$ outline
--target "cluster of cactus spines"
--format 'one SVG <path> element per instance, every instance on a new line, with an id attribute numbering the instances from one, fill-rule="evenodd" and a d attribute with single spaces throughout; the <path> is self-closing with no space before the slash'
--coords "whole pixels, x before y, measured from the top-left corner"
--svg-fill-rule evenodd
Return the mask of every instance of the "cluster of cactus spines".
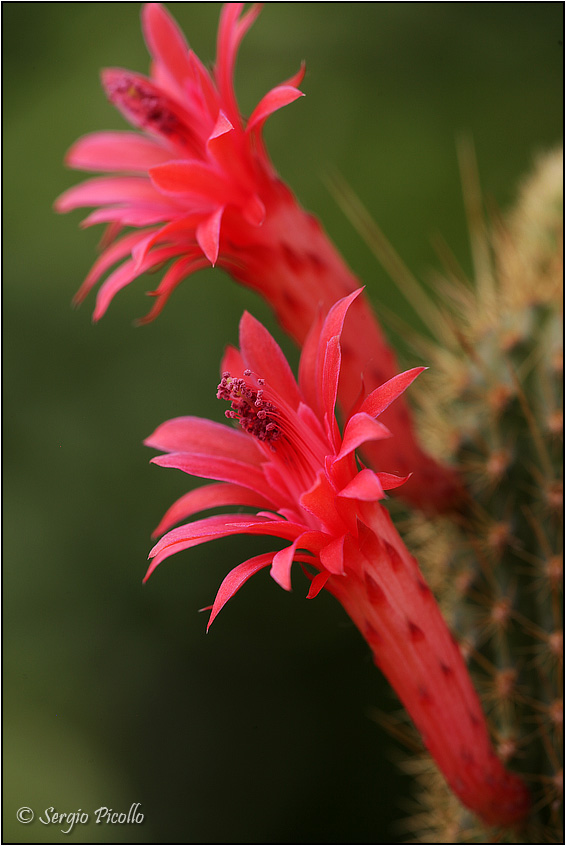
<path id="1" fill-rule="evenodd" d="M 453 329 L 433 353 L 428 392 L 421 397 L 421 431 L 427 430 L 429 444 L 460 467 L 469 495 L 466 511 L 451 520 L 428 521 L 428 531 L 424 531 L 422 518 L 411 517 L 413 537 L 427 535 L 419 545 L 420 561 L 442 598 L 443 607 L 469 658 L 492 728 L 498 754 L 512 768 L 521 772 L 532 788 L 533 805 L 530 820 L 523 832 L 486 832 L 451 798 L 439 779 L 431 781 L 432 763 L 424 761 L 419 800 L 422 811 L 412 822 L 418 842 L 562 842 L 563 657 L 563 500 L 562 481 L 563 337 L 562 150 L 542 157 L 520 192 L 514 211 L 487 226 L 469 152 L 464 148 L 462 159 L 474 263 L 474 283 L 447 277 L 439 287 L 446 301 L 450 297 Z"/>
<path id="2" fill-rule="evenodd" d="M 454 798 L 428 756 L 412 756 L 405 768 L 418 778 L 417 810 L 408 821 L 413 842 L 453 843 L 486 842 L 562 843 L 563 719 L 563 579 L 562 518 L 563 348 L 562 301 L 563 279 L 563 151 L 542 156 L 522 187 L 513 212 L 487 221 L 470 147 L 463 144 L 461 161 L 475 278 L 467 281 L 452 262 L 434 285 L 442 307 L 434 312 L 436 341 L 415 338 L 430 368 L 420 396 L 419 430 L 432 453 L 458 467 L 468 491 L 467 503 L 455 515 L 438 517 L 410 514 L 406 519 L 406 541 L 415 553 L 469 662 L 491 726 L 497 752 L 506 765 L 522 774 L 532 789 L 532 814 L 523 831 L 488 831 Z M 408 275 L 378 232 L 342 192 L 349 211 L 385 264 L 394 269 L 401 288 Z"/>

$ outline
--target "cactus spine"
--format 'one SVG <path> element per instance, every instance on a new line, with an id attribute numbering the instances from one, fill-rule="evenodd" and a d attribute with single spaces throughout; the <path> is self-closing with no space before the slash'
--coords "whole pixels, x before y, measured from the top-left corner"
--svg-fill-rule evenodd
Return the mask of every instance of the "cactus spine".
<path id="1" fill-rule="evenodd" d="M 495 842 L 562 843 L 563 653 L 563 489 L 562 485 L 563 383 L 562 150 L 541 158 L 520 191 L 516 207 L 507 218 L 486 226 L 470 151 L 464 148 L 462 157 L 475 275 L 473 286 L 452 273 L 437 281 L 445 302 L 450 301 L 450 328 L 439 347 L 428 346 L 431 369 L 428 391 L 421 396 L 420 427 L 430 448 L 459 467 L 470 496 L 465 513 L 451 519 L 409 518 L 409 534 L 447 616 L 467 654 L 492 727 L 500 757 L 523 775 L 532 788 L 533 812 L 524 832 L 488 832 L 454 801 L 426 758 L 408 765 L 420 777 L 419 810 L 410 822 L 415 842 Z"/>
<path id="2" fill-rule="evenodd" d="M 413 754 L 403 767 L 418 780 L 415 814 L 403 823 L 413 843 L 555 843 L 562 842 L 563 539 L 563 311 L 563 151 L 543 155 L 520 189 L 516 206 L 507 217 L 487 223 L 471 146 L 464 143 L 460 147 L 462 176 L 471 240 L 474 280 L 468 281 L 450 256 L 444 273 L 436 278 L 437 302 L 431 301 L 351 191 L 336 177 L 332 187 L 344 209 L 390 275 L 428 323 L 436 342 L 410 334 L 409 341 L 430 368 L 419 394 L 418 432 L 431 453 L 458 468 L 469 495 L 463 511 L 442 517 L 405 512 L 405 540 L 415 554 L 468 661 L 489 718 L 498 753 L 504 762 L 523 774 L 532 789 L 534 809 L 524 831 L 488 831 L 459 804 L 426 754 Z M 393 732 L 415 746 L 410 730 L 385 718 Z M 397 329 L 400 321 L 390 314 L 390 324 Z"/>

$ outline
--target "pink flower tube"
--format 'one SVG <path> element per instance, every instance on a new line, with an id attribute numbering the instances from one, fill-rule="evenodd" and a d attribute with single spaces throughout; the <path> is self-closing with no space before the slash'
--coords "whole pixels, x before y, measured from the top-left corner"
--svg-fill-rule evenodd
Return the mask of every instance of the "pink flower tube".
<path id="1" fill-rule="evenodd" d="M 246 312 L 240 323 L 240 349 L 227 349 L 217 396 L 231 404 L 225 415 L 239 422 L 240 430 L 196 417 L 175 418 L 161 425 L 145 443 L 165 453 L 152 462 L 215 481 L 189 492 L 170 508 L 157 530 L 166 533 L 149 554 L 152 559 L 146 578 L 170 555 L 220 537 L 237 534 L 263 535 L 284 540 L 284 548 L 255 556 L 234 568 L 224 579 L 212 607 L 209 626 L 225 603 L 253 574 L 268 566 L 276 583 L 290 591 L 292 562 L 299 562 L 310 580 L 309 599 L 326 589 L 337 598 L 369 644 L 375 660 L 396 691 L 454 793 L 489 825 L 511 826 L 520 822 L 530 808 L 528 790 L 517 776 L 506 771 L 492 748 L 483 712 L 462 657 L 414 558 L 409 554 L 381 502 L 387 490 L 402 485 L 406 479 L 365 468 L 355 453 L 366 443 L 388 440 L 391 434 L 379 418 L 422 371 L 420 367 L 395 376 L 360 399 L 340 430 L 334 413 L 342 364 L 342 336 L 360 293 L 359 289 L 336 303 L 325 318 L 319 316 L 308 335 L 300 360 L 298 385 L 277 343 L 262 325 Z M 260 509 L 253 513 L 220 513 L 171 527 L 202 510 L 236 505 Z"/>
<path id="2" fill-rule="evenodd" d="M 75 297 L 79 303 L 101 279 L 93 319 L 102 317 L 116 293 L 145 272 L 170 263 L 157 288 L 150 293 L 156 301 L 143 323 L 156 317 L 177 285 L 201 267 L 218 264 L 236 280 L 260 293 L 271 305 L 285 330 L 301 345 L 319 307 L 327 311 L 335 301 L 357 289 L 360 284 L 334 248 L 317 220 L 301 208 L 290 189 L 281 182 L 269 159 L 262 140 L 262 128 L 269 115 L 303 95 L 298 88 L 305 70 L 265 94 L 246 121 L 240 114 L 234 93 L 233 76 L 239 42 L 258 15 L 259 7 L 253 6 L 244 15 L 242 3 L 228 3 L 222 8 L 216 62 L 212 76 L 189 47 L 174 21 L 160 5 L 152 2 L 143 8 L 143 29 L 152 60 L 151 77 L 116 68 L 104 70 L 101 78 L 109 99 L 139 132 L 98 132 L 79 139 L 66 156 L 69 167 L 112 175 L 97 176 L 68 190 L 55 203 L 59 212 L 85 207 L 95 208 L 82 225 L 107 224 L 106 246 Z M 365 453 L 374 464 L 412 477 L 403 488 L 403 495 L 418 507 L 440 512 L 461 502 L 462 490 L 455 473 L 423 452 L 416 439 L 407 405 L 402 399 L 385 413 L 385 421 L 397 437 L 392 441 L 368 443 Z M 338 391 L 342 411 L 350 410 L 363 384 L 370 391 L 397 373 L 397 363 L 366 298 L 361 295 L 353 305 L 343 340 L 343 374 Z"/>

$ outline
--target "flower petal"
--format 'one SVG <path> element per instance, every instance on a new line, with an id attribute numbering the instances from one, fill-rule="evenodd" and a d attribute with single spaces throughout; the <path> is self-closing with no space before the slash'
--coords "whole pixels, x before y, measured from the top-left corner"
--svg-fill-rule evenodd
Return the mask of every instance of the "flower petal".
<path id="1" fill-rule="evenodd" d="M 322 383 L 321 387 L 322 395 L 322 409 L 327 428 L 327 434 L 330 441 L 336 446 L 339 435 L 336 424 L 335 413 L 335 409 L 341 361 L 340 337 L 335 335 L 327 342 L 324 358 L 322 373 Z"/>
<path id="2" fill-rule="evenodd" d="M 179 522 L 187 519 L 197 513 L 211 508 L 229 506 L 249 506 L 257 508 L 267 508 L 272 507 L 273 503 L 253 491 L 238 485 L 227 483 L 215 483 L 191 490 L 176 501 L 167 511 L 151 536 L 158 537 L 166 532 Z"/>
<path id="3" fill-rule="evenodd" d="M 390 490 L 399 487 L 409 480 L 413 473 L 410 473 L 405 476 L 400 476 L 393 474 L 382 472 L 378 472 L 377 475 L 384 490 Z"/>
<path id="4" fill-rule="evenodd" d="M 320 562 L 329 573 L 337 575 L 344 575 L 344 550 L 345 534 L 334 539 L 326 546 L 319 553 Z"/>
<path id="5" fill-rule="evenodd" d="M 316 376 L 317 361 L 319 340 L 324 322 L 324 312 L 319 308 L 308 334 L 303 345 L 299 365 L 299 387 L 302 395 L 305 399 L 307 403 L 312 409 L 320 411 L 318 407 L 318 396 Z"/>
<path id="6" fill-rule="evenodd" d="M 266 119 L 273 113 L 279 109 L 291 103 L 305 94 L 290 85 L 281 85 L 272 89 L 262 98 L 254 109 L 248 121 L 247 128 L 248 132 L 255 128 L 261 127 Z"/>
<path id="7" fill-rule="evenodd" d="M 186 78 L 192 76 L 192 70 L 189 60 L 189 48 L 184 36 L 175 22 L 160 3 L 146 3 L 142 10 L 142 24 L 146 43 L 150 53 L 155 61 L 164 67 L 181 89 Z"/>
<path id="8" fill-rule="evenodd" d="M 224 456 L 185 452 L 175 452 L 153 458 L 150 462 L 160 466 L 178 469 L 193 476 L 237 484 L 254 491 L 271 501 L 272 490 L 260 468 L 246 462 Z"/>
<path id="9" fill-rule="evenodd" d="M 270 387 L 274 389 L 287 402 L 295 409 L 301 400 L 292 370 L 279 346 L 265 327 L 248 312 L 244 312 L 240 322 L 239 335 L 240 349 L 245 365 L 259 377 L 264 378 Z"/>
<path id="10" fill-rule="evenodd" d="M 312 579 L 310 587 L 306 598 L 309 599 L 315 598 L 321 591 L 324 587 L 329 577 L 329 572 L 318 572 Z"/>
<path id="11" fill-rule="evenodd" d="M 234 128 L 232 124 L 224 112 L 220 108 L 215 125 L 207 140 L 207 147 L 213 141 L 229 132 L 233 132 Z"/>
<path id="12" fill-rule="evenodd" d="M 218 94 L 210 75 L 208 71 L 196 54 L 191 50 L 189 50 L 189 61 L 191 66 L 192 74 L 199 91 L 201 103 L 204 111 L 204 115 L 208 114 L 210 121 L 214 122 L 219 111 L 219 101 Z"/>
<path id="13" fill-rule="evenodd" d="M 147 230 L 140 232 L 131 232 L 112 244 L 101 254 L 92 267 L 77 293 L 73 299 L 73 304 L 78 305 L 83 301 L 89 292 L 96 284 L 102 275 L 108 271 L 115 263 L 129 255 L 140 242 L 147 238 Z"/>
<path id="14" fill-rule="evenodd" d="M 214 266 L 218 258 L 221 220 L 224 212 L 224 206 L 221 206 L 197 226 L 196 231 L 196 238 L 198 243 L 209 262 Z"/>
<path id="15" fill-rule="evenodd" d="M 227 372 L 234 378 L 242 378 L 243 373 L 246 368 L 239 350 L 232 345 L 228 345 L 225 350 L 221 363 L 220 371 L 221 375 Z"/>
<path id="16" fill-rule="evenodd" d="M 153 184 L 162 192 L 171 195 L 194 195 L 205 198 L 211 203 L 225 205 L 228 198 L 233 197 L 234 193 L 233 186 L 216 170 L 204 162 L 184 160 L 177 160 L 168 162 L 150 169 L 149 174 Z"/>
<path id="17" fill-rule="evenodd" d="M 362 412 L 358 412 L 349 419 L 344 430 L 343 441 L 337 459 L 338 461 L 356 449 L 362 444 L 368 441 L 375 440 L 379 440 L 391 437 L 391 433 L 385 426 L 368 414 Z"/>
<path id="18" fill-rule="evenodd" d="M 102 205 L 120 203 L 133 204 L 140 202 L 150 207 L 155 203 L 160 207 L 165 203 L 170 207 L 171 201 L 167 198 L 160 195 L 147 178 L 135 177 L 95 177 L 70 188 L 57 198 L 55 202 L 55 208 L 57 212 L 65 213 L 81 207 L 94 207 Z"/>
<path id="19" fill-rule="evenodd" d="M 222 582 L 215 598 L 207 626 L 207 633 L 213 621 L 224 606 L 246 582 L 252 576 L 267 566 L 272 562 L 274 556 L 273 552 L 258 555 L 243 562 L 229 572 Z"/>
<path id="20" fill-rule="evenodd" d="M 318 407 L 321 414 L 327 413 L 330 421 L 329 405 L 335 392 L 333 388 L 333 379 L 339 377 L 339 372 L 332 378 L 330 362 L 326 363 L 327 356 L 330 356 L 334 363 L 339 365 L 340 357 L 337 352 L 341 334 L 347 312 L 352 302 L 359 296 L 363 289 L 359 288 L 347 296 L 337 301 L 329 311 L 322 327 L 318 341 L 316 374 L 317 384 Z M 332 342 L 329 353 L 329 344 L 334 337 L 338 340 Z M 335 411 L 332 407 L 332 416 Z"/>
<path id="21" fill-rule="evenodd" d="M 286 520 L 277 520 L 267 517 L 254 516 L 248 520 L 243 520 L 242 515 L 232 514 L 223 514 L 210 517 L 184 525 L 172 530 L 162 538 L 151 550 L 149 557 L 153 559 L 144 579 L 146 581 L 159 564 L 168 557 L 178 552 L 207 542 L 216 538 L 238 534 L 265 535 L 278 537 L 292 541 L 299 535 L 304 534 L 303 527 L 298 524 L 291 523 Z M 316 538 L 313 538 L 311 543 L 315 544 Z M 318 534 L 311 531 L 310 535 Z"/>
<path id="22" fill-rule="evenodd" d="M 178 246 L 158 249 L 147 255 L 140 267 L 133 259 L 125 262 L 107 278 L 98 291 L 93 316 L 95 323 L 103 316 L 115 294 L 144 272 L 177 255 L 182 248 Z"/>
<path id="23" fill-rule="evenodd" d="M 177 527 L 169 532 L 158 541 L 150 552 L 149 557 L 154 557 L 166 549 L 190 541 L 192 546 L 204 542 L 214 537 L 222 537 L 234 534 L 262 534 L 278 537 L 291 542 L 300 536 L 312 535 L 311 541 L 316 547 L 317 535 L 321 536 L 317 553 L 327 540 L 327 536 L 314 532 L 305 533 L 304 526 L 284 520 L 274 520 L 272 516 L 247 515 L 229 513 L 211 516 Z"/>
<path id="24" fill-rule="evenodd" d="M 132 207 L 126 208 L 119 204 L 100 208 L 91 213 L 80 223 L 80 227 L 84 229 L 102 223 L 111 223 L 119 230 L 126 226 L 145 227 L 163 223 L 172 217 L 172 208 L 152 202 L 151 207 Z M 105 238 L 106 243 L 110 243 L 114 239 L 110 238 Z"/>
<path id="25" fill-rule="evenodd" d="M 179 247 L 173 248 L 163 248 L 155 251 L 146 257 L 145 261 L 140 266 L 132 259 L 125 262 L 110 274 L 98 290 L 95 307 L 93 314 L 93 321 L 96 322 L 103 316 L 115 294 L 144 272 L 175 256 L 179 251 Z"/>
<path id="26" fill-rule="evenodd" d="M 274 555 L 270 574 L 277 583 L 286 590 L 291 591 L 291 581 L 290 572 L 293 561 L 308 561 L 313 559 L 307 558 L 302 554 L 297 555 L 297 548 L 304 548 L 314 553 L 318 556 L 322 548 L 327 546 L 328 536 L 320 532 L 314 531 L 305 531 L 295 538 L 291 545 L 281 550 Z"/>
<path id="27" fill-rule="evenodd" d="M 421 373 L 428 368 L 425 367 L 416 367 L 395 376 L 371 392 L 361 404 L 359 408 L 359 412 L 364 412 L 370 416 L 375 417 L 382 413 L 394 400 L 402 394 L 405 390 L 416 378 Z"/>
<path id="28" fill-rule="evenodd" d="M 260 12 L 260 5 L 254 5 L 238 20 L 243 8 L 244 3 L 225 3 L 221 13 L 218 32 L 216 61 L 214 73 L 218 89 L 222 100 L 228 114 L 233 123 L 239 122 L 239 113 L 233 87 L 233 76 L 237 52 L 241 40 Z"/>
<path id="29" fill-rule="evenodd" d="M 329 311 L 320 334 L 319 345 L 319 356 L 322 365 L 327 342 L 334 336 L 340 336 L 346 316 L 348 310 L 353 301 L 361 294 L 364 288 L 359 288 L 350 294 L 337 301 Z"/>
<path id="30" fill-rule="evenodd" d="M 157 317 L 164 307 L 169 297 L 175 288 L 188 276 L 198 270 L 208 266 L 207 260 L 202 256 L 195 257 L 189 255 L 189 257 L 180 259 L 173 264 L 164 275 L 158 287 L 154 292 L 147 292 L 156 299 L 151 309 L 144 317 L 137 320 L 136 325 L 144 325 L 150 322 Z"/>
<path id="31" fill-rule="evenodd" d="M 140 264 L 148 251 L 159 243 L 172 244 L 182 241 L 187 251 L 189 251 L 195 240 L 195 232 L 196 226 L 202 221 L 203 213 L 194 213 L 175 218 L 163 226 L 156 230 L 152 237 L 147 239 L 138 246 L 133 252 L 134 257 Z"/>
<path id="32" fill-rule="evenodd" d="M 279 551 L 273 556 L 272 565 L 270 573 L 271 576 L 284 590 L 291 591 L 291 581 L 290 572 L 297 545 L 297 539 L 293 544 Z"/>
<path id="33" fill-rule="evenodd" d="M 337 510 L 336 505 L 336 491 L 328 480 L 324 472 L 320 472 L 315 482 L 309 490 L 302 494 L 299 501 L 300 505 L 316 517 L 331 535 L 341 534 L 344 530 L 343 520 Z"/>
<path id="34" fill-rule="evenodd" d="M 242 215 L 246 221 L 252 226 L 261 226 L 265 220 L 266 212 L 265 205 L 257 194 L 253 194 L 250 198 L 243 203 L 242 208 Z"/>
<path id="35" fill-rule="evenodd" d="M 144 445 L 166 452 L 191 452 L 220 457 L 237 458 L 242 462 L 258 465 L 262 459 L 262 455 L 254 440 L 239 430 L 217 422 L 194 416 L 184 416 L 171 419 L 162 424 L 144 441 Z"/>
<path id="36" fill-rule="evenodd" d="M 165 162 L 171 159 L 171 153 L 150 138 L 133 132 L 123 131 L 97 132 L 89 134 L 78 139 L 68 152 L 65 159 L 66 165 L 76 169 L 98 171 L 111 171 L 146 172 L 149 168 Z"/>
<path id="37" fill-rule="evenodd" d="M 338 496 L 351 499 L 366 501 L 373 501 L 385 498 L 384 488 L 378 474 L 367 468 L 363 468 L 339 493 Z"/>
<path id="38" fill-rule="evenodd" d="M 301 84 L 304 78 L 306 70 L 306 66 L 304 61 L 302 61 L 299 70 L 289 78 L 280 85 L 296 88 Z"/>

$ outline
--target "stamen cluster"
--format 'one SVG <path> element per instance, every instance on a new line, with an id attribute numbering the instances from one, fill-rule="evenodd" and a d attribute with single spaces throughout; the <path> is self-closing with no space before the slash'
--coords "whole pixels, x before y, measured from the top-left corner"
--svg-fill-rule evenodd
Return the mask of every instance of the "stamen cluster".
<path id="1" fill-rule="evenodd" d="M 111 102 L 124 113 L 129 120 L 138 127 L 163 136 L 168 139 L 185 147 L 194 143 L 194 135 L 187 122 L 178 114 L 179 109 L 164 92 L 142 77 L 123 71 L 106 70 L 103 74 L 107 94 Z"/>
<path id="2" fill-rule="evenodd" d="M 217 398 L 225 400 L 231 403 L 231 408 L 224 413 L 227 418 L 238 420 L 242 428 L 262 442 L 267 442 L 273 450 L 272 442 L 279 438 L 281 431 L 270 417 L 277 412 L 275 406 L 263 398 L 263 390 L 264 380 L 260 378 L 256 380 L 259 387 L 257 390 L 249 386 L 244 378 L 232 378 L 229 372 L 225 371 L 218 386 Z M 244 377 L 251 376 L 251 370 L 244 370 Z"/>

